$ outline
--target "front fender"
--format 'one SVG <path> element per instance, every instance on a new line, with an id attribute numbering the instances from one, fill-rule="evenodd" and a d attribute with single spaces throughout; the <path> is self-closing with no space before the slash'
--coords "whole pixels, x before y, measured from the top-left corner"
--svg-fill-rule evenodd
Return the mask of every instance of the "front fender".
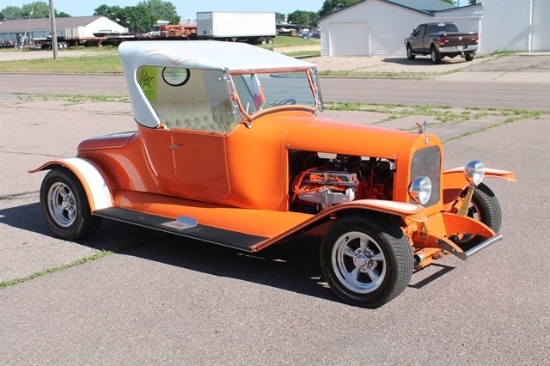
<path id="1" fill-rule="evenodd" d="M 92 212 L 96 210 L 112 207 L 113 203 L 112 196 L 108 185 L 104 177 L 97 167 L 87 160 L 79 158 L 68 158 L 66 159 L 52 160 L 35 169 L 29 171 L 29 173 L 34 173 L 39 171 L 50 170 L 57 167 L 63 167 L 71 171 L 80 181 L 86 193 Z"/>
<path id="2" fill-rule="evenodd" d="M 442 179 L 443 199 L 444 207 L 455 201 L 458 196 L 467 188 L 469 184 L 464 175 L 464 167 L 459 167 L 444 171 Z M 485 168 L 485 173 L 484 178 L 497 178 L 515 182 L 516 178 L 515 173 L 511 171 L 501 170 L 489 168 Z"/>
<path id="3" fill-rule="evenodd" d="M 323 215 L 330 215 L 342 211 L 348 210 L 352 208 L 378 212 L 403 217 L 415 222 L 425 222 L 427 218 L 425 212 L 425 208 L 421 205 L 399 202 L 383 200 L 369 199 L 364 199 L 362 200 L 358 200 L 348 203 L 333 206 L 333 207 L 327 210 L 323 211 Z"/>

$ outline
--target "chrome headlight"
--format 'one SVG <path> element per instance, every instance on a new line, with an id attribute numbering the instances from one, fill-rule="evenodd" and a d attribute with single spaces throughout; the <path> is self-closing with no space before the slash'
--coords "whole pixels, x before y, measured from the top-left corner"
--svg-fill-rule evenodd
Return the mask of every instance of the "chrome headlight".
<path id="1" fill-rule="evenodd" d="M 484 177 L 484 173 L 485 167 L 483 162 L 479 160 L 475 160 L 469 162 L 464 168 L 464 173 L 466 178 L 469 183 L 473 183 L 476 187 L 481 183 Z"/>
<path id="2" fill-rule="evenodd" d="M 431 195 L 432 189 L 432 183 L 429 177 L 425 176 L 421 176 L 423 177 L 418 177 L 413 180 L 410 184 L 409 189 L 409 195 L 414 202 L 419 203 L 423 205 L 429 201 Z"/>

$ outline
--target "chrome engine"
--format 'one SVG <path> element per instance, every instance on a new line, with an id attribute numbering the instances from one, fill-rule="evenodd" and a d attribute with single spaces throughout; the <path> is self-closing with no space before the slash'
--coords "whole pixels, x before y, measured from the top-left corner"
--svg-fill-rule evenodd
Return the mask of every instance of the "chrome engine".
<path id="1" fill-rule="evenodd" d="M 316 153 L 308 156 L 298 173 L 294 175 L 291 188 L 292 194 L 291 209 L 295 211 L 314 213 L 327 209 L 334 205 L 353 201 L 359 199 L 378 199 L 391 200 L 393 193 L 393 180 L 395 169 L 393 161 L 379 158 Z"/>

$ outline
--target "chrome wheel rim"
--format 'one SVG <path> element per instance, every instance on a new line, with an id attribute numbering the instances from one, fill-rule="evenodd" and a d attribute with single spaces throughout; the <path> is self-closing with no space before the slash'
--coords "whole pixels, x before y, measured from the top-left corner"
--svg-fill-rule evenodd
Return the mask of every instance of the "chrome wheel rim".
<path id="1" fill-rule="evenodd" d="M 77 206 L 75 197 L 72 191 L 65 183 L 57 182 L 50 187 L 47 197 L 47 201 L 49 213 L 54 222 L 61 227 L 66 228 L 72 225 L 76 219 Z"/>
<path id="2" fill-rule="evenodd" d="M 386 275 L 386 259 L 379 244 L 369 236 L 361 232 L 348 232 L 337 239 L 332 251 L 332 266 L 338 280 L 348 289 L 359 294 L 366 294 L 375 291 L 383 282 Z"/>

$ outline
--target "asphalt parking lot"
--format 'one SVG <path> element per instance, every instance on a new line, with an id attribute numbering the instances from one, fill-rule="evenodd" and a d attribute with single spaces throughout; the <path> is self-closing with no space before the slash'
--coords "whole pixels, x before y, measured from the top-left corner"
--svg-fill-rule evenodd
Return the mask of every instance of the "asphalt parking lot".
<path id="1" fill-rule="evenodd" d="M 6 365 L 54 364 L 59 365 L 211 364 L 240 365 L 263 364 L 285 365 L 334 364 L 427 365 L 546 365 L 550 363 L 550 311 L 548 239 L 545 231 L 550 215 L 550 118 L 548 114 L 510 122 L 491 115 L 448 125 L 429 120 L 435 132 L 445 139 L 445 168 L 457 167 L 472 159 L 481 158 L 491 167 L 516 171 L 517 183 L 489 180 L 502 205 L 504 240 L 464 262 L 449 256 L 434 266 L 415 274 L 409 287 L 399 298 L 376 310 L 359 309 L 339 302 L 331 293 L 320 276 L 315 242 L 297 240 L 256 256 L 175 237 L 115 222 L 106 222 L 96 234 L 77 243 L 53 239 L 41 218 L 37 195 L 43 173 L 31 175 L 25 172 L 53 158 L 73 156 L 79 141 L 92 136 L 135 129 L 129 104 L 123 100 L 107 101 L 14 95 L 3 88 L 0 79 L 0 282 L 41 274 L 33 279 L 0 289 L 0 361 Z M 426 116 L 412 116 L 387 121 L 384 116 L 365 111 L 364 121 L 398 129 Z M 93 261 L 48 273 L 104 250 L 115 253 Z M 463 71 L 458 74 L 497 72 L 517 76 L 522 70 L 491 70 Z M 357 118 L 357 114 L 345 115 L 329 110 L 329 118 Z M 525 66 L 522 72 L 549 76 Z M 486 67 L 484 61 L 470 67 Z"/>

